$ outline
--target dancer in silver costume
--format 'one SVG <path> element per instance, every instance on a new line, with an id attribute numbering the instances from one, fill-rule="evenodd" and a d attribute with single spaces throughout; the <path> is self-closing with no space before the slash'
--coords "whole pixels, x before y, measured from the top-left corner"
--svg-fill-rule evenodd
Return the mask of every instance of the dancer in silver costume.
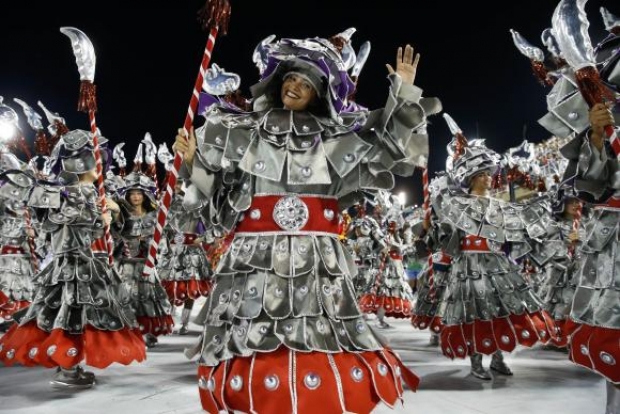
<path id="1" fill-rule="evenodd" d="M 166 291 L 170 302 L 174 306 L 183 306 L 181 317 L 181 326 L 177 333 L 185 336 L 188 332 L 189 320 L 194 301 L 202 296 L 206 297 L 211 289 L 211 278 L 212 272 L 203 243 L 208 242 L 213 242 L 212 237 L 208 235 L 199 210 L 189 211 L 183 207 L 183 182 L 179 179 L 171 205 L 164 233 L 165 249 L 160 248 L 157 264 L 157 269 L 162 285 Z"/>
<path id="2" fill-rule="evenodd" d="M 109 215 L 102 216 L 97 201 L 95 159 L 91 135 L 88 131 L 74 130 L 63 134 L 52 154 L 52 163 L 56 176 L 61 173 L 62 184 L 38 183 L 28 174 L 17 172 L 7 173 L 1 178 L 5 181 L 0 190 L 0 196 L 5 199 L 27 201 L 28 205 L 40 212 L 43 230 L 51 234 L 53 257 L 48 265 L 35 276 L 36 295 L 18 325 L 14 325 L 0 340 L 0 361 L 9 365 L 17 363 L 27 366 L 39 365 L 58 368 L 52 384 L 76 388 L 89 388 L 95 383 L 94 375 L 83 370 L 79 364 L 83 361 L 88 365 L 98 368 L 104 368 L 115 362 L 126 365 L 145 359 L 145 347 L 131 308 L 122 304 L 118 296 L 121 280 L 119 275 L 103 260 L 93 252 L 106 244 L 102 238 L 104 225 L 112 220 Z M 114 202 L 108 201 L 110 209 L 118 208 Z"/>
<path id="3" fill-rule="evenodd" d="M 413 294 L 406 277 L 403 262 L 403 255 L 405 246 L 400 236 L 399 231 L 403 221 L 400 208 L 392 205 L 389 200 L 389 195 L 382 192 L 379 196 L 378 210 L 376 207 L 375 217 L 381 225 L 381 232 L 382 236 L 381 245 L 385 247 L 379 253 L 378 267 L 371 284 L 359 300 L 360 307 L 363 311 L 376 313 L 379 327 L 384 328 L 392 327 L 385 321 L 385 317 L 406 318 L 411 316 Z"/>
<path id="4" fill-rule="evenodd" d="M 474 140 L 469 143 L 458 142 L 449 146 L 450 157 L 447 169 L 448 175 L 431 181 L 432 206 L 442 231 L 442 249 L 452 257 L 445 290 L 438 300 L 438 311 L 442 324 L 440 341 L 443 354 L 450 358 L 471 358 L 471 374 L 480 379 L 489 380 L 493 377 L 482 365 L 482 355 L 492 355 L 491 369 L 501 375 L 513 375 L 503 358 L 503 352 L 511 352 L 518 345 L 531 346 L 538 342 L 545 343 L 555 336 L 555 327 L 551 318 L 542 308 L 541 302 L 521 275 L 519 267 L 510 259 L 523 257 L 531 249 L 528 239 L 543 236 L 550 219 L 543 205 L 535 204 L 513 204 L 490 197 L 492 174 L 498 169 L 499 155 L 485 146 L 483 140 Z"/>
<path id="5" fill-rule="evenodd" d="M 596 104 L 590 112 L 591 128 L 562 148 L 562 153 L 570 162 L 565 177 L 573 179 L 575 189 L 585 201 L 593 203 L 592 216 L 586 226 L 586 236 L 581 251 L 582 258 L 579 262 L 578 272 L 578 283 L 569 317 L 577 326 L 572 333 L 569 344 L 569 357 L 575 363 L 590 369 L 607 379 L 607 414 L 620 414 L 620 371 L 617 366 L 620 361 L 620 256 L 619 252 L 620 234 L 620 169 L 618 158 L 605 138 L 604 126 L 615 125 L 620 119 L 618 112 L 613 113 L 607 104 Z M 616 126 L 615 133 L 619 135 L 620 131 Z"/>
<path id="6" fill-rule="evenodd" d="M 123 245 L 118 263 L 118 269 L 123 279 L 124 294 L 123 303 L 131 306 L 135 313 L 147 346 L 152 347 L 157 343 L 157 336 L 172 333 L 173 320 L 171 314 L 171 306 L 165 291 L 161 285 L 156 271 L 148 277 L 143 276 L 143 270 L 147 255 L 148 247 L 156 226 L 156 201 L 154 197 L 155 183 L 151 178 L 140 172 L 132 172 L 124 178 L 125 184 L 121 191 L 120 210 L 114 217 L 113 229 L 117 232 L 122 240 Z"/>
<path id="7" fill-rule="evenodd" d="M 0 203 L 0 329 L 6 330 L 13 321 L 13 314 L 29 305 L 33 297 L 34 287 L 32 281 L 34 270 L 34 263 L 38 262 L 36 255 L 36 248 L 34 243 L 36 234 L 32 224 L 30 208 L 21 201 L 3 200 Z M 0 152 L 0 171 L 18 170 L 22 169 L 22 163 L 12 154 L 3 149 Z M 35 257 L 31 257 L 34 252 Z"/>
<path id="8" fill-rule="evenodd" d="M 402 394 L 401 377 L 415 390 L 418 378 L 403 366 L 396 354 L 384 345 L 368 325 L 358 307 L 351 277 L 356 274 L 356 265 L 339 240 L 339 212 L 363 198 L 359 191 L 393 187 L 393 173 L 410 175 L 427 157 L 426 115 L 439 111 L 439 101 L 421 97 L 421 90 L 412 85 L 418 61 L 409 45 L 399 49 L 396 70 L 389 66 L 389 95 L 386 107 L 372 112 L 346 101 L 355 89 L 347 71 L 356 63 L 348 31 L 332 38 L 286 39 L 262 45 L 262 80 L 252 87 L 254 111 L 245 114 L 217 104 L 206 112 L 206 124 L 188 138 L 180 131 L 174 147 L 185 155 L 183 175 L 192 182 L 186 193 L 185 203 L 211 204 L 211 222 L 234 232 L 234 239 L 215 270 L 215 287 L 210 296 L 209 311 L 202 338 L 199 374 L 199 384 L 203 408 L 211 413 L 220 410 L 263 413 L 370 412 L 381 400 L 391 407 Z"/>
<path id="9" fill-rule="evenodd" d="M 544 308 L 553 318 L 558 329 L 558 340 L 550 347 L 566 347 L 573 325 L 570 321 L 569 315 L 575 292 L 578 279 L 577 267 L 581 259 L 581 244 L 585 238 L 585 225 L 588 220 L 581 202 L 567 189 L 561 189 L 553 206 L 555 220 L 550 223 L 545 236 L 540 243 L 533 244 L 533 250 L 529 255 L 536 264 L 538 268 L 542 269 L 541 284 L 538 293 L 544 304 Z M 580 217 L 577 222 L 578 230 L 574 230 L 576 216 Z"/>

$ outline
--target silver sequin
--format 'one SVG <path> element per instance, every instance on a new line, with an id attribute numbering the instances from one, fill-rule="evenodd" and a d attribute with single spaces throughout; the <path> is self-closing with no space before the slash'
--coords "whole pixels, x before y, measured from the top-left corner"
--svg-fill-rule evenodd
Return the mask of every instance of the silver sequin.
<path id="1" fill-rule="evenodd" d="M 358 367 L 353 367 L 351 370 L 351 376 L 355 382 L 361 382 L 363 379 L 364 374 L 362 369 Z"/>
<path id="2" fill-rule="evenodd" d="M 52 345 L 47 348 L 47 355 L 49 356 L 53 355 L 56 351 L 57 347 L 56 345 Z"/>
<path id="3" fill-rule="evenodd" d="M 30 349 L 29 353 L 29 357 L 32 359 L 36 358 L 35 357 L 38 353 L 38 348 L 36 347 L 34 347 Z"/>
<path id="4" fill-rule="evenodd" d="M 362 321 L 360 320 L 356 322 L 356 330 L 358 333 L 362 333 L 366 331 L 367 328 L 365 323 Z"/>
<path id="5" fill-rule="evenodd" d="M 320 386 L 321 380 L 318 374 L 311 372 L 306 375 L 304 379 L 304 383 L 308 389 L 312 390 L 316 389 Z"/>
<path id="6" fill-rule="evenodd" d="M 382 363 L 378 363 L 377 366 L 378 371 L 381 376 L 386 376 L 388 372 L 388 368 L 386 365 Z"/>
<path id="7" fill-rule="evenodd" d="M 268 375 L 264 380 L 264 384 L 266 389 L 270 391 L 273 391 L 277 389 L 279 385 L 279 379 L 277 375 Z"/>
<path id="8" fill-rule="evenodd" d="M 600 359 L 606 364 L 608 365 L 612 365 L 612 366 L 616 364 L 616 362 L 614 358 L 611 354 L 602 351 L 599 355 L 600 355 Z"/>
<path id="9" fill-rule="evenodd" d="M 76 348 L 72 347 L 73 348 L 69 348 L 66 353 L 68 357 L 73 357 L 77 356 L 78 352 L 78 350 Z"/>
<path id="10" fill-rule="evenodd" d="M 257 172 L 261 172 L 265 170 L 265 162 L 263 161 L 258 161 L 254 164 L 253 169 L 253 170 Z"/>
<path id="11" fill-rule="evenodd" d="M 334 218 L 335 214 L 333 210 L 329 209 L 325 209 L 324 212 L 324 217 L 329 221 L 330 221 Z"/>
<path id="12" fill-rule="evenodd" d="M 300 170 L 301 175 L 306 178 L 310 177 L 312 175 L 312 171 L 313 172 L 311 167 L 305 166 L 307 167 L 302 167 Z"/>
<path id="13" fill-rule="evenodd" d="M 216 386 L 215 380 L 214 378 L 210 378 L 207 382 L 207 389 L 212 392 L 215 390 Z"/>
<path id="14" fill-rule="evenodd" d="M 258 209 L 253 209 L 250 213 L 250 218 L 254 220 L 259 220 L 261 216 L 261 211 Z"/>
<path id="15" fill-rule="evenodd" d="M 230 381 L 230 387 L 235 391 L 240 391 L 242 388 L 243 384 L 243 380 L 241 376 L 237 375 L 235 375 Z"/>

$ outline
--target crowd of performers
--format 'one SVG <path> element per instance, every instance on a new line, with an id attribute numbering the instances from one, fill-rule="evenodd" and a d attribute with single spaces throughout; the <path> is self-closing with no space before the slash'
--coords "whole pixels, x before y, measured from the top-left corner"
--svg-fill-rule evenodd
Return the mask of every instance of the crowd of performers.
<path id="1" fill-rule="evenodd" d="M 620 354 L 619 175 L 617 130 L 620 75 L 619 20 L 605 13 L 609 36 L 596 47 L 597 65 L 609 99 L 591 103 L 577 88 L 578 73 L 557 56 L 552 33 L 544 35 L 557 67 L 544 73 L 552 88 L 547 97 L 549 113 L 539 120 L 555 137 L 538 145 L 526 143 L 501 154 L 487 147 L 484 139 L 469 139 L 446 112 L 442 114 L 451 135 L 445 169 L 426 182 L 424 206 L 408 206 L 392 192 L 395 175 L 410 176 L 428 160 L 427 119 L 443 111 L 439 99 L 426 97 L 414 83 L 419 57 L 409 45 L 398 49 L 396 67 L 388 66 L 387 104 L 373 112 L 354 101 L 355 80 L 364 62 L 355 58 L 350 30 L 329 38 L 267 40 L 258 46 L 254 57 L 261 76 L 247 100 L 217 92 L 234 83 L 234 75 L 216 67 L 200 110 L 205 122 L 197 129 L 179 130 L 173 148 L 185 157 L 179 172 L 165 143 L 157 147 L 147 133 L 128 173 L 122 143 L 113 147 L 103 136 L 65 126 L 63 118 L 41 106 L 49 123 L 48 134 L 35 110 L 18 99 L 36 136 L 36 155 L 25 163 L 15 155 L 24 139 L 4 145 L 0 154 L 0 316 L 4 333 L 0 339 L 0 359 L 4 364 L 55 368 L 52 385 L 79 388 L 91 388 L 96 377 L 82 365 L 98 368 L 143 361 L 162 334 L 187 334 L 194 301 L 206 298 L 195 322 L 202 326 L 202 335 L 185 355 L 198 360 L 198 384 L 202 406 L 207 412 L 370 412 L 380 401 L 392 407 L 403 395 L 403 382 L 415 391 L 419 379 L 376 330 L 391 328 L 386 317 L 411 319 L 412 329 L 429 330 L 432 342 L 449 359 L 470 359 L 472 376 L 487 382 L 495 375 L 514 375 L 503 356 L 521 346 L 543 345 L 565 351 L 569 360 L 597 373 L 607 380 L 607 413 L 620 413 Z M 165 192 L 157 175 L 157 161 L 178 178 L 159 245 L 155 269 L 149 271 L 147 262 Z M 16 122 L 18 115 L 7 103 L 0 102 L 0 119 Z M 105 198 L 97 193 L 98 161 L 103 166 Z M 173 309 L 182 308 L 176 331 Z M 484 355 L 491 357 L 490 371 L 483 366 Z"/>

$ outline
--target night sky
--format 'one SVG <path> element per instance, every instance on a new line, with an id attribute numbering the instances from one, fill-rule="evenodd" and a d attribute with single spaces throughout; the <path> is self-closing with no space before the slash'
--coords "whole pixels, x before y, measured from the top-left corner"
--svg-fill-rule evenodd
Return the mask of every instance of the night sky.
<path id="1" fill-rule="evenodd" d="M 258 72 L 251 59 L 255 45 L 266 36 L 303 38 L 317 36 L 328 37 L 351 27 L 357 28 L 353 41 L 356 51 L 365 40 L 371 41 L 372 51 L 358 82 L 357 102 L 372 109 L 383 105 L 387 94 L 386 63 L 394 64 L 397 47 L 410 43 L 421 56 L 416 84 L 424 90 L 424 95 L 440 97 L 446 112 L 453 117 L 469 138 L 486 137 L 488 146 L 500 152 L 517 145 L 526 137 L 531 143 L 547 139 L 549 135 L 536 121 L 546 113 L 545 98 L 547 88 L 540 85 L 533 75 L 529 62 L 514 46 L 508 29 L 515 29 L 529 41 L 546 51 L 540 40 L 541 31 L 550 26 L 556 0 L 482 1 L 426 1 L 386 0 L 374 2 L 348 1 L 231 1 L 232 11 L 228 36 L 217 37 L 212 62 L 242 77 L 241 91 L 247 96 L 249 87 L 258 80 Z M 177 129 L 182 125 L 207 38 L 197 22 L 196 14 L 205 2 L 192 0 L 165 3 L 108 0 L 77 7 L 66 2 L 3 2 L 0 20 L 3 37 L 0 48 L 0 96 L 21 115 L 21 108 L 11 100 L 17 96 L 36 108 L 38 100 L 65 118 L 70 129 L 89 129 L 88 116 L 75 110 L 79 89 L 79 76 L 69 39 L 58 31 L 61 26 L 73 26 L 85 32 L 94 44 L 97 56 L 96 81 L 99 111 L 96 118 L 103 135 L 115 144 L 124 140 L 127 160 L 132 160 L 138 142 L 150 131 L 156 144 L 166 141 L 171 144 Z M 438 115 L 428 119 L 431 148 L 429 170 L 431 174 L 444 168 L 446 154 L 445 147 L 451 137 L 443 118 Z M 615 15 L 620 15 L 620 3 L 609 0 L 590 0 L 586 6 L 590 22 L 590 35 L 594 44 L 606 36 L 598 8 L 604 6 Z M 409 202 L 421 202 L 421 174 L 398 179 L 395 192 L 407 190 Z M 30 141 L 34 136 L 22 117 L 21 125 Z"/>

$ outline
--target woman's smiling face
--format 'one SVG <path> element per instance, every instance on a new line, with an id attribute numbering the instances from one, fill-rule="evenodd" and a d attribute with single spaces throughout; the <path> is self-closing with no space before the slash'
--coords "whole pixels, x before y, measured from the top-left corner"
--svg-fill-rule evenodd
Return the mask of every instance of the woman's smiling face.
<path id="1" fill-rule="evenodd" d="M 310 82 L 302 77 L 295 74 L 291 74 L 286 76 L 285 76 L 281 91 L 281 99 L 285 109 L 296 111 L 305 110 L 316 97 L 317 95 L 316 91 Z"/>

